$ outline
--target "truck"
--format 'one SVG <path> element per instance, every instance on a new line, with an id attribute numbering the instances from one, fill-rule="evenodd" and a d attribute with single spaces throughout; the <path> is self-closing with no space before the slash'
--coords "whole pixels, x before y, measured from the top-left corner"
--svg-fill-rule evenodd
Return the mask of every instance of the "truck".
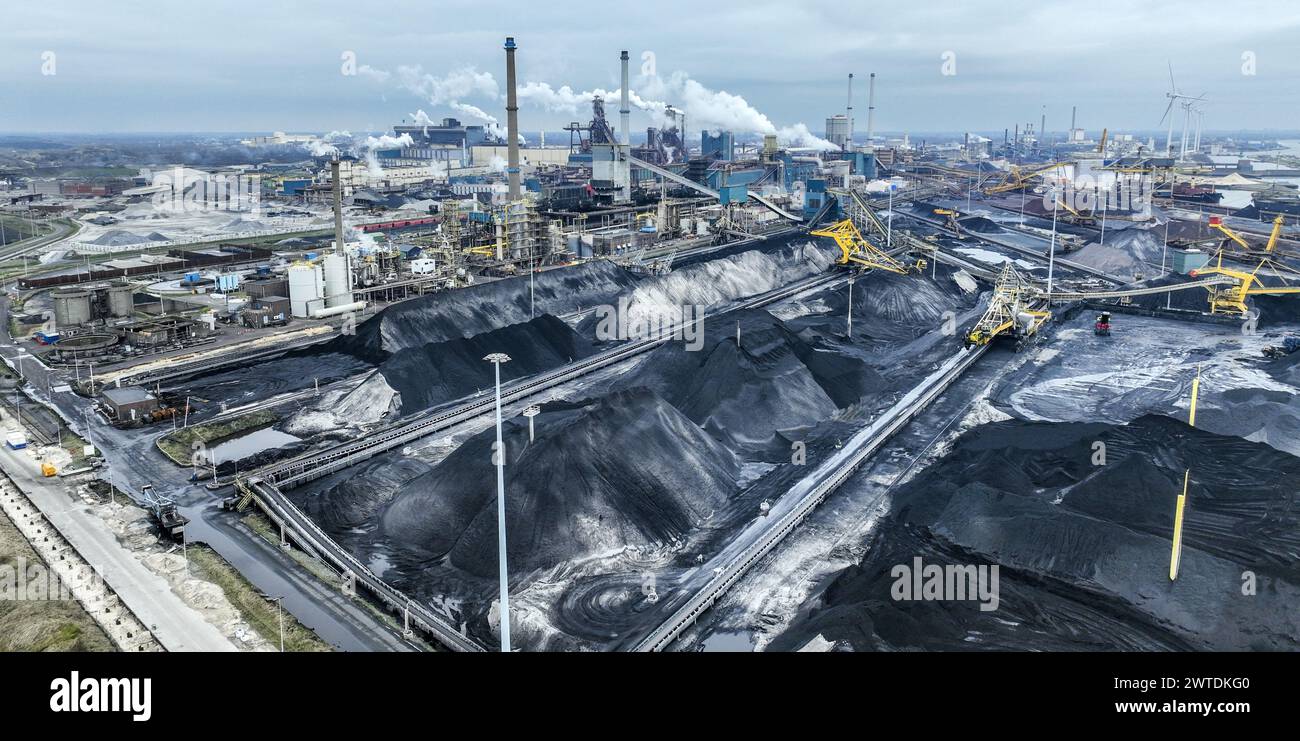
<path id="1" fill-rule="evenodd" d="M 25 449 L 27 446 L 27 439 L 24 431 L 9 431 L 6 436 L 6 444 L 10 449 L 15 450 Z"/>

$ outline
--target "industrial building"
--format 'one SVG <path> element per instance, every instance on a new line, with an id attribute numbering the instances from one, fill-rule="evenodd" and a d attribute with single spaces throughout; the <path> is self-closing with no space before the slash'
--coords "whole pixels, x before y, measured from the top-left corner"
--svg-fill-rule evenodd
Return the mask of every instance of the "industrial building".
<path id="1" fill-rule="evenodd" d="M 110 283 L 87 285 L 53 291 L 51 297 L 53 302 L 55 326 L 61 333 L 96 322 L 110 319 L 131 317 L 134 312 L 133 295 L 135 289 L 128 283 L 119 281 Z"/>

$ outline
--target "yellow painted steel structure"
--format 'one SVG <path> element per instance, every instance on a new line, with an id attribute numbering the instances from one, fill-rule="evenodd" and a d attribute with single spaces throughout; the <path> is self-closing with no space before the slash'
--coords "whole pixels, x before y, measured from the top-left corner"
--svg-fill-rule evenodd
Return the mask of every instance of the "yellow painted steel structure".
<path id="1" fill-rule="evenodd" d="M 986 345 L 1001 334 L 1011 332 L 1023 338 L 1034 334 L 1051 315 L 1050 311 L 1031 309 L 1031 300 L 1037 294 L 1028 280 L 1016 270 L 1011 262 L 1007 262 L 998 277 L 987 311 L 966 336 L 964 343 L 967 347 Z M 1017 322 L 1023 323 L 1017 333 Z"/>
<path id="2" fill-rule="evenodd" d="M 905 265 L 863 237 L 851 219 L 845 219 L 829 227 L 808 232 L 812 235 L 833 238 L 842 252 L 837 264 L 864 268 L 879 269 L 904 275 L 911 269 L 922 270 L 927 266 L 925 260 L 919 260 L 912 266 Z"/>
<path id="3" fill-rule="evenodd" d="M 990 195 L 1006 192 L 1021 190 L 1029 187 L 1033 177 L 1073 163 L 1067 161 L 1063 162 L 1054 162 L 1039 166 L 1023 169 L 1014 165 L 1010 167 L 1007 178 L 1004 182 L 983 189 L 983 194 Z"/>
<path id="4" fill-rule="evenodd" d="M 1190 475 L 1190 467 L 1185 472 L 1183 489 L 1176 501 L 1175 516 L 1173 530 L 1169 574 L 1171 582 L 1177 579 L 1180 564 L 1182 543 L 1182 532 Z M 1189 418 L 1189 426 L 1195 427 L 1196 406 L 1199 392 L 1200 374 L 1200 366 L 1198 365 L 1197 372 L 1192 385 Z"/>
<path id="5" fill-rule="evenodd" d="M 1300 286 L 1264 286 L 1256 276 L 1260 269 L 1271 262 L 1266 258 L 1262 259 L 1253 271 L 1248 272 L 1223 267 L 1223 254 L 1221 250 L 1215 267 L 1203 267 L 1191 272 L 1191 277 L 1209 274 L 1225 275 L 1236 279 L 1238 283 L 1224 287 L 1209 287 L 1209 301 L 1212 314 L 1229 314 L 1244 315 L 1248 312 L 1247 299 L 1254 295 L 1273 295 L 1300 294 Z"/>

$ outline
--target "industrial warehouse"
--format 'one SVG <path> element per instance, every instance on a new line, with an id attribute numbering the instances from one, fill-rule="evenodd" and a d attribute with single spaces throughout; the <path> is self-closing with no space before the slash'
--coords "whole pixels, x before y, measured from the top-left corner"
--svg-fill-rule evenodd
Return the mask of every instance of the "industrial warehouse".
<path id="1" fill-rule="evenodd" d="M 1150 32 L 1162 24 L 1202 32 L 1201 18 L 1113 19 L 1116 47 L 1144 50 L 1106 96 L 1079 78 L 1008 75 L 1004 44 L 1046 49 L 1021 15 L 979 3 L 992 18 L 936 21 L 938 51 L 912 48 L 908 9 L 823 50 L 771 51 L 786 64 L 723 64 L 635 9 L 653 37 L 615 25 L 572 50 L 533 28 L 550 22 L 481 19 L 470 41 L 418 48 L 358 23 L 325 82 L 303 58 L 337 43 L 300 29 L 301 57 L 227 69 L 251 97 L 218 113 L 210 133 L 153 133 L 119 110 L 106 130 L 61 134 L 42 120 L 10 119 L 0 141 L 0 282 L 4 282 L 0 563 L 43 563 L 72 593 L 58 605 L 0 605 L 0 646 L 10 651 L 484 653 L 1288 653 L 1300 650 L 1300 370 L 1300 130 L 1285 129 L 1275 73 L 1243 56 L 1229 73 Z M 817 9 L 762 7 L 753 14 L 826 29 L 835 20 Z M 80 85 L 86 62 L 67 53 L 57 74 Z M 1241 42 L 1266 47 L 1271 37 L 1242 20 Z M 210 131 L 178 113 L 160 131 Z M 267 92 L 264 79 L 280 72 L 303 88 Z"/>

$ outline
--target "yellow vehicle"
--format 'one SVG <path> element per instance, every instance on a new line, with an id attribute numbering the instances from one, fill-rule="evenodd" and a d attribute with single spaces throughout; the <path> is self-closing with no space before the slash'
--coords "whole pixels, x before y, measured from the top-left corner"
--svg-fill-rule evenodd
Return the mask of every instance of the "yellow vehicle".
<path id="1" fill-rule="evenodd" d="M 944 208 L 935 208 L 932 212 L 936 215 L 946 217 L 946 224 L 948 229 L 960 237 L 961 235 L 961 228 L 957 219 L 959 212 L 955 210 Z"/>
<path id="2" fill-rule="evenodd" d="M 57 475 L 57 469 L 50 461 L 44 461 L 41 465 L 41 469 L 43 477 L 53 477 Z"/>

